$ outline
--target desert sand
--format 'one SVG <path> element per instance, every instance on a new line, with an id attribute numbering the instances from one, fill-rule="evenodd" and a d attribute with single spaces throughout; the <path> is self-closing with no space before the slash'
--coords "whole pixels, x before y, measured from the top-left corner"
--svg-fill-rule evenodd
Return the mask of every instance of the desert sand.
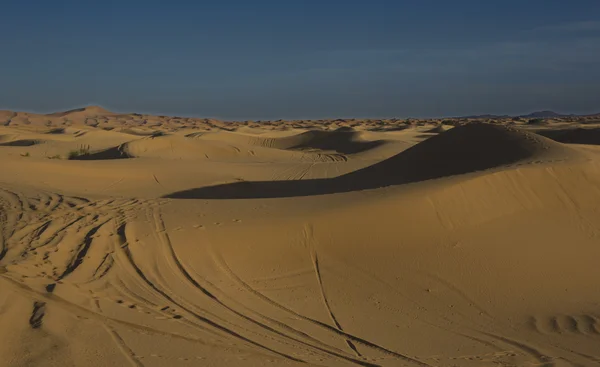
<path id="1" fill-rule="evenodd" d="M 207 119 L 114 113 L 96 106 L 47 115 L 0 110 L 0 366 L 573 366 L 600 366 L 600 119 L 596 117 L 531 121 L 499 119 L 493 121 L 453 120 L 349 120 L 230 122 Z"/>

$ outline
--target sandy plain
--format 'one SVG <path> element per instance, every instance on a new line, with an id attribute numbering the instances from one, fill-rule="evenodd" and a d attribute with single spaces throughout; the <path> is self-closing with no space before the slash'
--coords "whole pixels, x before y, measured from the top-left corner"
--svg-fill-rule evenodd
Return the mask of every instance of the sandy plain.
<path id="1" fill-rule="evenodd" d="M 600 121 L 597 117 L 530 121 L 511 119 L 478 122 L 469 120 L 360 120 L 229 122 L 205 119 L 113 113 L 96 106 L 48 115 L 0 110 L 0 366 L 600 366 Z"/>

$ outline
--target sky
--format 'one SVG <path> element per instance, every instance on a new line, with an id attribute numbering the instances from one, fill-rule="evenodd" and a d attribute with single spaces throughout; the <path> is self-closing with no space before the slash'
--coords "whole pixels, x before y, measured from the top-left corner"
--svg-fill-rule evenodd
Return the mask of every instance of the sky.
<path id="1" fill-rule="evenodd" d="M 48 113 L 95 104 L 114 111 L 217 118 L 234 120 L 332 118 L 438 117 L 483 114 L 523 114 L 539 110 L 583 114 L 600 112 L 600 0 L 290 0 L 140 1 L 2 0 L 0 26 L 0 109 Z"/>

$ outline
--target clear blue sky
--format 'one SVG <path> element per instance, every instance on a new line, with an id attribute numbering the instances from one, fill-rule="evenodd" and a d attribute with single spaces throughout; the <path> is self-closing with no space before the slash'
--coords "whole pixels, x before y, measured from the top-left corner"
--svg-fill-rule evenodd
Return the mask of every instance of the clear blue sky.
<path id="1" fill-rule="evenodd" d="M 600 0 L 362 0 L 320 0 L 118 1 L 4 0 L 1 5 L 0 36 L 0 109 L 51 112 L 93 104 L 120 112 L 132 112 L 239 119 L 355 117 L 429 117 L 488 113 L 517 114 L 546 109 L 572 113 L 600 112 Z"/>

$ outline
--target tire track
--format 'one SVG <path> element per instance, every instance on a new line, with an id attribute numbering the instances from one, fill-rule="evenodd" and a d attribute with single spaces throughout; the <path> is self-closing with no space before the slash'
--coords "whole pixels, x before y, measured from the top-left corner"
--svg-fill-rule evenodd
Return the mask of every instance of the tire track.
<path id="1" fill-rule="evenodd" d="M 94 227 L 86 233 L 83 242 L 77 250 L 75 256 L 71 260 L 69 264 L 61 275 L 57 279 L 57 281 L 60 281 L 77 269 L 83 262 L 85 256 L 89 250 L 92 243 L 93 237 L 97 232 L 100 228 L 113 219 L 114 218 L 109 218 L 100 224 Z"/>
<path id="2" fill-rule="evenodd" d="M 226 350 L 232 349 L 231 345 L 224 346 L 207 342 L 205 340 L 171 332 L 169 332 L 130 322 L 109 317 L 87 309 L 79 305 L 70 302 L 56 295 L 47 293 L 41 293 L 34 290 L 26 285 L 15 280 L 5 275 L 0 274 L 0 279 L 14 290 L 27 297 L 42 299 L 47 304 L 52 304 L 59 306 L 75 315 L 88 319 L 92 319 L 101 323 L 106 323 L 111 326 L 123 326 L 144 334 L 161 336 L 200 344 L 201 345 L 214 348 L 220 348 Z M 233 347 L 241 352 L 252 352 L 262 356 L 267 356 L 252 350 L 246 350 L 238 347 Z"/>
<path id="3" fill-rule="evenodd" d="M 289 360 L 297 362 L 305 362 L 301 360 L 289 355 L 280 352 L 254 341 L 226 327 L 195 312 L 181 303 L 176 301 L 164 291 L 159 288 L 153 283 L 149 279 L 137 265 L 134 260 L 132 253 L 127 246 L 120 247 L 120 249 L 123 253 L 140 278 L 151 288 L 165 299 L 203 323 L 212 327 L 217 330 L 244 342 Z M 122 231 L 124 234 L 124 225 Z"/>
<path id="4" fill-rule="evenodd" d="M 322 300 L 331 320 L 339 331 L 343 332 L 343 329 L 332 310 L 326 295 L 322 280 L 318 257 L 315 245 L 315 241 L 311 226 L 307 225 L 304 230 L 304 242 L 305 246 L 309 251 L 314 270 Z M 346 337 L 345 341 L 349 348 L 360 358 L 361 354 L 351 340 Z"/>
<path id="5" fill-rule="evenodd" d="M 139 274 L 142 270 L 126 256 L 129 251 L 128 244 L 125 234 L 125 223 L 121 223 L 115 231 L 117 234 L 113 248 L 115 265 L 140 287 L 146 290 L 151 294 L 155 295 L 160 299 L 169 301 L 172 297 L 170 296 L 166 299 L 160 292 L 156 292 L 157 287 L 144 276 L 140 278 Z M 213 329 L 200 324 L 195 323 L 182 318 L 177 320 L 186 324 L 192 327 L 198 331 L 204 332 L 213 338 L 224 336 Z M 121 285 L 115 283 L 114 278 L 111 282 L 113 287 L 120 291 L 120 293 L 124 293 L 131 295 L 134 299 L 139 299 L 135 292 L 130 291 L 123 281 L 120 281 Z M 180 302 L 172 301 L 169 308 L 179 308 Z M 151 306 L 157 306 L 157 303 L 145 302 Z M 117 272 L 117 280 L 119 280 L 119 272 Z M 123 292 L 122 289 L 127 289 L 127 291 Z M 173 315 L 168 316 L 173 317 Z"/>
<path id="6" fill-rule="evenodd" d="M 199 284 L 197 280 L 193 278 L 187 269 L 183 265 L 175 252 L 167 233 L 163 222 L 159 212 L 156 208 L 153 212 L 154 220 L 161 243 L 165 249 L 168 249 L 168 256 L 173 260 L 174 264 L 179 272 L 192 286 L 200 291 L 226 310 L 243 319 L 267 331 L 275 334 L 283 338 L 302 345 L 308 348 L 317 348 L 315 346 L 285 334 L 238 311 L 226 304 L 212 292 L 205 287 Z M 270 318 L 267 318 L 262 315 L 258 314 L 259 317 L 264 317 L 269 321 L 277 325 L 285 328 L 289 331 L 302 334 L 318 343 L 319 341 L 290 327 Z M 204 279 L 211 287 L 217 289 L 214 285 Z"/>
<path id="7" fill-rule="evenodd" d="M 210 248 L 215 263 L 237 284 L 268 304 L 291 315 L 295 318 L 303 320 L 308 322 L 341 337 L 349 339 L 353 342 L 387 355 L 415 364 L 422 366 L 429 366 L 429 365 L 412 358 L 396 352 L 353 335 L 317 320 L 307 317 L 276 302 L 253 288 L 236 274 L 232 270 L 221 255 L 217 253 L 214 249 Z"/>
<path id="8" fill-rule="evenodd" d="M 54 288 L 64 283 L 91 298 L 90 305 L 98 301 L 95 291 L 124 290 L 145 306 L 150 305 L 149 310 L 197 330 L 226 345 L 240 345 L 258 354 L 306 363 L 299 355 L 333 358 L 339 361 L 369 367 L 378 365 L 362 359 L 334 346 L 329 345 L 301 330 L 255 310 L 228 295 L 208 280 L 188 270 L 175 251 L 160 214 L 158 202 L 133 199 L 115 199 L 92 201 L 81 198 L 72 198 L 50 193 L 41 195 L 39 200 L 30 200 L 20 194 L 6 193 L 2 190 L 0 194 L 0 224 L 3 228 L 0 234 L 0 262 L 7 254 L 14 264 L 22 264 L 21 269 L 31 269 L 22 278 L 20 273 L 5 271 L 0 277 L 35 299 L 29 324 L 33 329 L 42 327 L 47 303 L 52 302 L 67 310 L 76 310 L 75 314 L 101 321 L 121 351 L 135 367 L 139 361 L 113 327 L 121 325 L 146 333 L 176 337 L 205 344 L 207 337 L 188 337 L 104 316 L 99 308 L 96 312 L 52 294 Z M 172 280 L 169 269 L 186 284 L 198 290 L 209 302 L 205 309 L 182 298 L 182 294 L 171 291 L 170 285 L 161 272 L 144 273 L 144 265 L 136 263 L 137 244 L 131 247 L 127 237 L 129 224 L 144 210 L 154 218 L 153 224 L 158 239 L 156 251 L 149 254 L 168 266 L 167 279 Z M 46 293 L 33 290 L 27 284 L 37 288 L 44 279 L 53 279 L 50 284 L 46 283 Z M 337 329 L 334 334 L 354 342 L 354 338 L 347 338 L 344 331 L 322 324 L 326 330 Z M 150 301 L 136 296 L 139 290 L 147 290 Z M 26 246 L 21 256 L 12 252 L 12 248 Z M 66 265 L 53 266 L 53 260 L 66 261 Z M 183 312 L 184 317 L 173 313 Z M 7 218 L 10 212 L 14 219 Z M 35 279 L 31 283 L 26 278 Z M 9 227 L 4 225 L 11 220 Z M 78 279 L 86 277 L 83 282 Z M 358 344 L 370 345 L 366 342 Z"/>
<path id="9" fill-rule="evenodd" d="M 163 246 L 169 249 L 170 255 L 181 275 L 196 288 L 226 310 L 247 321 L 281 337 L 296 343 L 300 344 L 305 348 L 309 348 L 309 352 L 314 350 L 328 355 L 343 359 L 349 362 L 367 367 L 374 367 L 378 365 L 358 359 L 351 358 L 325 348 L 338 349 L 333 347 L 325 345 L 320 341 L 311 337 L 305 333 L 299 331 L 264 315 L 256 313 L 244 306 L 245 308 L 270 322 L 282 327 L 288 331 L 298 334 L 311 340 L 322 346 L 316 346 L 285 334 L 238 311 L 226 304 L 218 297 L 201 285 L 194 279 L 183 265 L 177 256 L 168 237 L 159 212 L 156 209 L 153 213 L 159 235 L 163 235 L 162 241 Z M 208 281 L 204 280 L 214 288 L 217 288 Z"/>
<path id="10" fill-rule="evenodd" d="M 539 364 L 538 367 L 552 367 L 556 365 L 552 362 L 552 358 L 542 353 L 533 347 L 523 343 L 506 337 L 493 334 L 492 333 L 482 332 L 482 334 L 517 348 L 536 359 Z"/>
<path id="11" fill-rule="evenodd" d="M 102 325 L 111 337 L 124 357 L 126 358 L 133 367 L 144 367 L 144 364 L 136 358 L 136 355 L 132 349 L 127 345 L 123 339 L 117 332 L 114 328 L 102 322 Z M 98 301 L 93 302 L 98 313 L 102 313 L 102 311 Z"/>
<path id="12" fill-rule="evenodd" d="M 340 335 L 344 336 L 348 346 L 360 356 L 360 354 L 353 343 L 352 344 L 354 338 L 349 338 L 339 323 L 331 308 L 325 293 L 315 245 L 316 240 L 314 239 L 313 230 L 311 225 L 306 225 L 304 229 L 304 243 L 309 252 L 313 265 L 323 301 L 328 312 Z M 402 360 L 422 366 L 430 366 L 425 363 L 408 356 L 394 352 L 392 352 L 384 348 L 381 348 L 385 351 L 391 352 L 391 354 Z M 376 347 L 373 343 L 367 342 L 369 344 Z"/>
<path id="13" fill-rule="evenodd" d="M 328 331 L 332 331 L 337 335 L 348 337 L 352 339 L 356 342 L 359 338 L 354 337 L 319 321 L 307 317 L 297 313 L 276 302 L 254 289 L 240 278 L 231 270 L 226 262 L 219 254 L 213 253 L 213 258 L 219 267 L 237 284 L 270 305 L 288 313 L 299 319 L 307 321 Z M 337 348 L 323 343 L 323 347 L 314 347 L 334 357 L 341 358 L 353 363 L 366 366 L 378 366 L 378 365 L 349 357 L 342 354 L 344 352 Z M 369 342 L 361 342 L 364 346 L 369 346 Z M 384 351 L 384 354 L 393 354 L 393 352 Z M 378 348 L 373 348 L 377 350 L 381 352 Z M 339 351 L 341 353 L 333 352 L 335 351 Z"/>

